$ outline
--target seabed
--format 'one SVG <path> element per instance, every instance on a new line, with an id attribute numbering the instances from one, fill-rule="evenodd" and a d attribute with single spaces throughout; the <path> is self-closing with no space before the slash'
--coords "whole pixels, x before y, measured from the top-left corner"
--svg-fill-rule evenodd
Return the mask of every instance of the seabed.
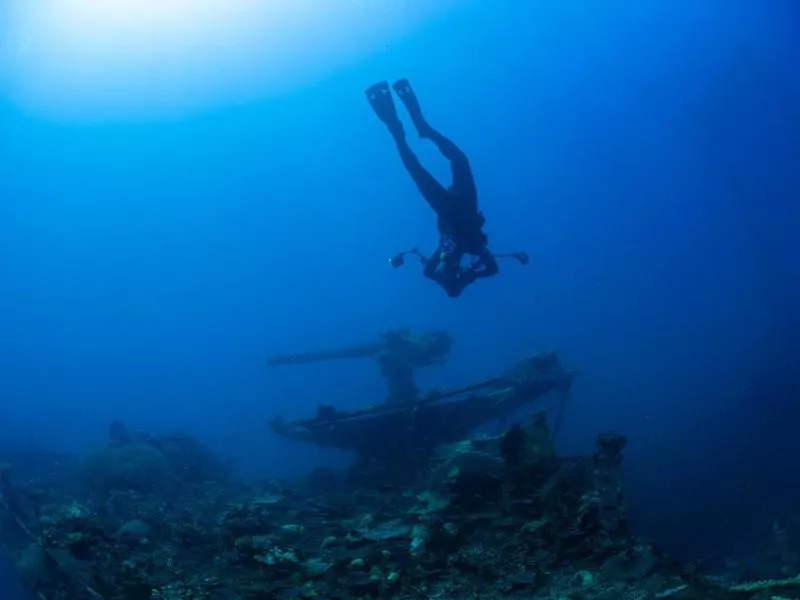
<path id="1" fill-rule="evenodd" d="M 591 456 L 558 456 L 553 443 L 576 371 L 564 368 L 555 352 L 531 357 L 493 378 L 456 389 L 420 393 L 413 378 L 414 369 L 443 363 L 453 342 L 442 332 L 417 337 L 404 330 L 384 333 L 375 343 L 345 349 L 273 357 L 271 367 L 340 359 L 375 358 L 390 388 L 386 399 L 371 408 L 349 412 L 322 405 L 315 416 L 295 422 L 277 418 L 270 424 L 274 433 L 299 442 L 351 450 L 356 458 L 347 470 L 321 469 L 294 481 L 245 481 L 233 476 L 230 466 L 189 435 L 153 435 L 131 432 L 121 422 L 110 425 L 108 443 L 60 473 L 22 479 L 8 462 L 0 466 L 0 548 L 11 558 L 20 577 L 43 600 L 169 600 L 358 599 L 429 600 L 519 598 L 609 600 L 800 598 L 800 579 L 778 569 L 775 577 L 748 583 L 731 574 L 713 576 L 667 557 L 653 542 L 638 538 L 628 524 L 622 473 L 625 437 L 615 432 L 599 432 Z M 533 415 L 494 436 L 474 434 L 476 428 L 521 413 Z M 544 395 L 556 397 L 556 416 L 549 418 L 535 407 Z"/>

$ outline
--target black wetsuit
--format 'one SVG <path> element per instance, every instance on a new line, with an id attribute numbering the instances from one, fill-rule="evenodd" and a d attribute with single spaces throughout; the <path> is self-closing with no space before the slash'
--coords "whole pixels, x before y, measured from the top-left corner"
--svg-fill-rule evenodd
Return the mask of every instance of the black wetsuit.
<path id="1" fill-rule="evenodd" d="M 420 137 L 430 139 L 451 165 L 452 183 L 451 188 L 447 189 L 426 170 L 408 144 L 402 124 L 397 117 L 390 95 L 386 97 L 388 86 L 379 83 L 366 92 L 379 95 L 370 97 L 370 101 L 381 119 L 386 123 L 396 143 L 402 162 L 424 198 L 437 215 L 437 224 L 440 235 L 439 246 L 425 266 L 425 276 L 440 284 L 450 296 L 459 296 L 464 288 L 479 278 L 490 277 L 499 272 L 497 263 L 487 246 L 487 238 L 482 229 L 485 219 L 478 209 L 477 192 L 469 160 L 462 150 L 454 143 L 428 124 L 422 113 L 417 99 L 406 80 L 401 80 L 393 86 L 407 108 Z M 464 255 L 473 255 L 478 259 L 469 267 L 465 268 L 460 265 Z"/>

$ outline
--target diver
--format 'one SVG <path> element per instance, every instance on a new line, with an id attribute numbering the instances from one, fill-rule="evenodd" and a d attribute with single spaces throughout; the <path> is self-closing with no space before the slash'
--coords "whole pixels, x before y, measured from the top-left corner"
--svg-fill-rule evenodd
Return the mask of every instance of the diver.
<path id="1" fill-rule="evenodd" d="M 368 100 L 379 119 L 385 123 L 394 139 L 403 164 L 426 201 L 436 214 L 440 238 L 438 247 L 431 257 L 427 258 L 414 251 L 408 251 L 419 255 L 425 265 L 424 274 L 444 288 L 450 297 L 457 297 L 475 280 L 494 276 L 500 271 L 496 259 L 488 248 L 488 239 L 483 230 L 485 218 L 478 208 L 477 192 L 468 158 L 455 144 L 432 127 L 423 116 L 418 100 L 408 80 L 402 78 L 392 86 L 408 111 L 419 136 L 424 139 L 430 139 L 451 165 L 452 185 L 447 189 L 425 169 L 407 142 L 404 127 L 399 119 L 388 82 L 381 82 L 370 86 L 366 91 Z M 466 254 L 475 258 L 465 268 L 462 263 Z"/>

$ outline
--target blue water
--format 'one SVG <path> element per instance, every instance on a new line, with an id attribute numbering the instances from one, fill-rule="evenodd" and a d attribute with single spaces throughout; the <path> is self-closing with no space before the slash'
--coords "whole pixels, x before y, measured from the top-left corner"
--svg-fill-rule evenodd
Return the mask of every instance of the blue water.
<path id="1" fill-rule="evenodd" d="M 4 557 L 0 557 L 0 592 L 4 600 L 32 600 L 33 596 L 20 584 L 16 576 L 10 563 L 8 563 Z"/>
<path id="2" fill-rule="evenodd" d="M 374 365 L 359 362 L 280 371 L 265 370 L 266 355 L 371 340 L 384 328 L 448 329 L 457 341 L 449 365 L 420 375 L 424 387 L 455 385 L 493 374 L 532 352 L 553 348 L 581 372 L 560 441 L 564 452 L 589 451 L 596 431 L 612 428 L 629 435 L 627 462 L 630 502 L 640 529 L 678 552 L 705 557 L 732 548 L 745 553 L 798 504 L 797 445 L 800 286 L 796 234 L 800 219 L 800 86 L 796 68 L 798 11 L 793 3 L 724 0 L 620 2 L 513 2 L 497 12 L 488 2 L 468 2 L 312 83 L 258 98 L 160 117 L 82 122 L 43 116 L 8 93 L 0 106 L 0 433 L 9 445 L 81 452 L 103 440 L 107 423 L 115 419 L 148 430 L 186 429 L 240 459 L 248 473 L 285 475 L 344 460 L 341 456 L 283 442 L 270 436 L 265 423 L 277 413 L 300 418 L 322 403 L 359 407 L 381 398 L 385 390 Z M 436 241 L 435 220 L 402 169 L 389 136 L 370 112 L 362 90 L 376 81 L 410 78 L 432 123 L 458 142 L 471 157 L 493 250 L 529 252 L 531 266 L 505 264 L 499 277 L 477 283 L 454 301 L 411 265 L 393 271 L 386 261 L 414 244 L 429 250 Z M 415 149 L 438 176 L 447 177 L 447 165 L 431 146 L 413 139 Z"/>

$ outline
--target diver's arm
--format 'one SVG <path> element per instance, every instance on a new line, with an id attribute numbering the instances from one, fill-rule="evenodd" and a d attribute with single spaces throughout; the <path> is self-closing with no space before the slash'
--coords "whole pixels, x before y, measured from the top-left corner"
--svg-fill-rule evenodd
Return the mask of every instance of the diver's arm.
<path id="1" fill-rule="evenodd" d="M 474 276 L 476 278 L 486 278 L 491 277 L 499 273 L 499 266 L 495 257 L 487 248 L 479 256 L 480 262 L 478 264 L 484 268 L 471 268 L 470 271 Z"/>
<path id="2" fill-rule="evenodd" d="M 433 280 L 441 284 L 443 281 L 442 270 L 438 269 L 441 262 L 440 254 L 435 253 L 430 258 L 426 258 L 420 255 L 422 261 L 425 266 L 424 271 L 425 278 L 426 277 Z"/>
<path id="3" fill-rule="evenodd" d="M 439 266 L 442 262 L 438 254 L 435 254 L 425 263 L 425 267 L 423 272 L 425 277 L 433 281 L 443 288 L 449 296 L 459 295 L 460 290 L 456 291 L 453 290 L 453 279 L 447 277 L 443 269 L 440 269 Z"/>
<path id="4" fill-rule="evenodd" d="M 430 259 L 420 252 L 417 248 L 414 248 L 408 252 L 411 254 L 413 254 L 418 257 L 423 265 L 427 265 L 430 261 Z"/>

